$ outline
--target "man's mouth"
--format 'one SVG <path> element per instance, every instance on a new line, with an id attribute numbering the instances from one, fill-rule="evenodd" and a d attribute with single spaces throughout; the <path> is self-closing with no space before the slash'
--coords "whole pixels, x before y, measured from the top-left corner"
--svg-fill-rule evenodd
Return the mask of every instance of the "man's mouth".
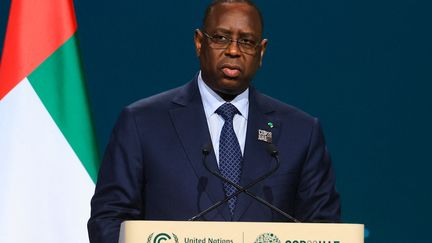
<path id="1" fill-rule="evenodd" d="M 221 69 L 224 75 L 229 78 L 235 78 L 239 77 L 241 73 L 241 70 L 237 65 L 225 64 L 221 66 Z"/>
<path id="2" fill-rule="evenodd" d="M 227 68 L 223 68 L 222 71 L 224 74 L 226 76 L 230 78 L 235 78 L 239 76 L 240 74 L 240 70 L 236 69 Z"/>

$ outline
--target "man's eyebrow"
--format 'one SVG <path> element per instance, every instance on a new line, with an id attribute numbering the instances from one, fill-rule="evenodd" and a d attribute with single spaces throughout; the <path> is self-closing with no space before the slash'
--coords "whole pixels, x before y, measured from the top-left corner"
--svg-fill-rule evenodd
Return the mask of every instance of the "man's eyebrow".
<path id="1" fill-rule="evenodd" d="M 225 34 L 229 34 L 233 33 L 229 30 L 224 28 L 217 28 L 213 31 L 216 32 L 221 32 Z"/>
<path id="2" fill-rule="evenodd" d="M 240 31 L 239 36 L 246 37 L 254 37 L 258 38 L 258 35 L 256 33 L 245 31 Z M 225 34 L 232 34 L 232 31 L 228 30 L 229 29 L 222 28 L 218 27 L 220 28 L 216 28 L 213 32 L 213 33 L 218 32 Z"/>
<path id="3" fill-rule="evenodd" d="M 240 34 L 239 35 L 243 37 L 257 37 L 258 35 L 254 33 L 248 32 L 240 32 Z"/>

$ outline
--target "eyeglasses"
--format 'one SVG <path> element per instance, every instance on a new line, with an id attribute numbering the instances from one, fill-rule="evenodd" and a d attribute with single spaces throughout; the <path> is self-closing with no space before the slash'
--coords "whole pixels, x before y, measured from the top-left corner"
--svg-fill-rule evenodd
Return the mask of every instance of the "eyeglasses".
<path id="1" fill-rule="evenodd" d="M 221 34 L 215 34 L 211 36 L 205 32 L 201 31 L 210 41 L 209 45 L 210 45 L 211 48 L 216 49 L 225 49 L 229 47 L 229 46 L 232 42 L 236 42 L 240 51 L 244 53 L 252 55 L 256 54 L 257 50 L 257 47 L 261 45 L 260 41 L 250 38 L 242 38 L 235 40 L 233 39 L 229 36 Z"/>

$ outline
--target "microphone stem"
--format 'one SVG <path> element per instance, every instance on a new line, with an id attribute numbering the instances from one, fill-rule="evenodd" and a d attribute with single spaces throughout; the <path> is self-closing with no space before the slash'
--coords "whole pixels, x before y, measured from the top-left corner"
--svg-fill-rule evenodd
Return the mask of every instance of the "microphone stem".
<path id="1" fill-rule="evenodd" d="M 301 221 L 299 221 L 290 215 L 281 210 L 260 197 L 248 191 L 248 189 L 249 189 L 261 181 L 265 179 L 275 172 L 279 167 L 280 163 L 279 159 L 277 155 L 273 155 L 272 157 L 274 157 L 276 161 L 276 166 L 271 170 L 251 183 L 250 183 L 244 187 L 242 187 L 239 185 L 224 177 L 218 173 L 214 171 L 211 170 L 208 166 L 205 160 L 202 162 L 204 163 L 206 168 L 214 175 L 233 186 L 237 189 L 237 192 L 225 198 L 226 201 L 244 192 L 245 193 L 255 199 L 259 202 L 270 208 L 278 213 L 294 222 L 298 223 Z"/>
<path id="2" fill-rule="evenodd" d="M 257 179 L 250 183 L 244 187 L 242 187 L 209 168 L 206 162 L 207 155 L 210 154 L 205 150 L 203 158 L 203 163 L 208 171 L 217 177 L 235 187 L 237 191 L 231 195 L 227 197 L 203 211 L 197 215 L 189 219 L 188 221 L 194 221 L 228 201 L 232 198 L 237 196 L 243 192 L 255 199 L 259 202 L 270 208 L 278 213 L 294 222 L 299 223 L 299 221 L 290 215 L 286 213 L 280 209 L 269 203 L 265 200 L 248 191 L 252 187 L 258 183 L 265 179 L 271 175 L 279 168 L 280 164 L 279 158 L 278 158 L 277 154 L 272 154 L 276 161 L 276 166 L 271 170 Z"/>

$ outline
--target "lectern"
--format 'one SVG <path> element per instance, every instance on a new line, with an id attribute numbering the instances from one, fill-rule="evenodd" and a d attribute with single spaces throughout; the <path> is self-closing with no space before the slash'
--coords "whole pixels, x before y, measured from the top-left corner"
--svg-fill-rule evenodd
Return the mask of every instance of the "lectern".
<path id="1" fill-rule="evenodd" d="M 124 221 L 121 226 L 119 243 L 364 243 L 364 226 L 360 224 L 309 223 L 271 223 L 249 222 L 215 222 L 153 221 Z"/>

